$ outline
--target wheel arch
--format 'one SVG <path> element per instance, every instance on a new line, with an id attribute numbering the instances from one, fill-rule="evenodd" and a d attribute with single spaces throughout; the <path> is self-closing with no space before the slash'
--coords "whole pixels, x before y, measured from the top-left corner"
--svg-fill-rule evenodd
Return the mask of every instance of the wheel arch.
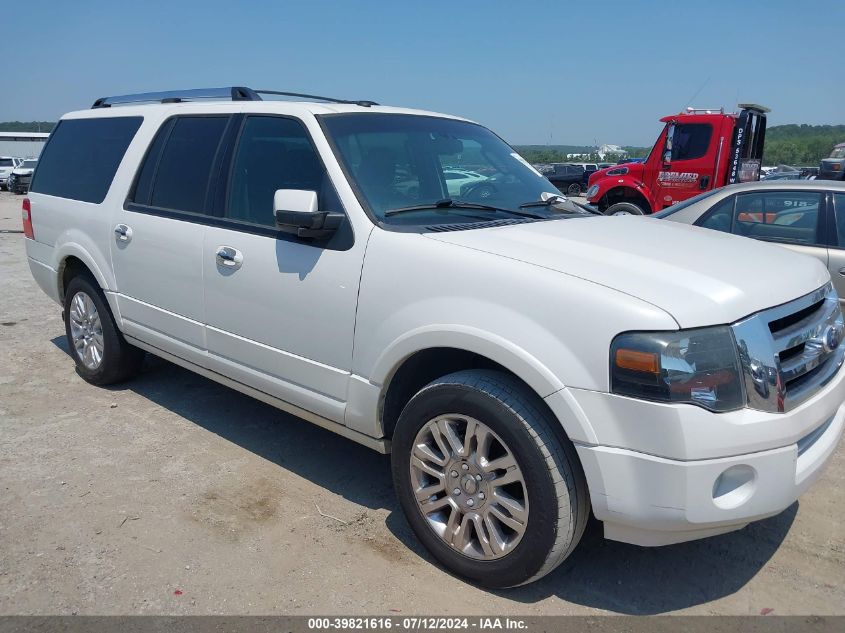
<path id="1" fill-rule="evenodd" d="M 121 322 L 117 304 L 114 293 L 109 291 L 113 286 L 102 267 L 97 264 L 95 258 L 81 245 L 75 242 L 66 242 L 56 251 L 56 282 L 58 286 L 58 294 L 60 303 L 64 303 L 67 285 L 76 274 L 88 274 L 92 277 L 103 292 L 115 318 L 119 325 Z"/>
<path id="2" fill-rule="evenodd" d="M 601 211 L 605 211 L 609 206 L 618 202 L 628 202 L 636 204 L 642 208 L 647 214 L 654 212 L 648 197 L 650 192 L 643 186 L 638 187 L 633 183 L 622 183 L 610 188 L 600 197 L 598 207 Z"/>
<path id="3" fill-rule="evenodd" d="M 555 425 L 566 439 L 591 441 L 596 435 L 581 411 L 573 407 L 574 402 L 559 379 L 537 359 L 526 352 L 494 336 L 445 336 L 441 333 L 431 337 L 409 337 L 404 345 L 397 344 L 383 354 L 376 369 L 383 378 L 377 383 L 382 385 L 378 403 L 378 417 L 380 430 L 384 438 L 390 438 L 403 408 L 418 390 L 433 380 L 453 372 L 468 369 L 493 369 L 514 377 L 536 396 L 551 417 L 559 423 Z M 410 347 L 411 339 L 419 344 Z"/>

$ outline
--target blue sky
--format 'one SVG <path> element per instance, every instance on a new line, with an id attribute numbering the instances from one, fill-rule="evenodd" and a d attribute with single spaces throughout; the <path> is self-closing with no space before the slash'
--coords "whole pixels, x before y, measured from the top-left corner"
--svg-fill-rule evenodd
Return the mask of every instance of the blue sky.
<path id="1" fill-rule="evenodd" d="M 54 120 L 66 111 L 88 107 L 98 96 L 150 90 L 231 85 L 281 89 L 356 98 L 460 114 L 489 126 L 513 144 L 578 144 L 607 143 L 651 145 L 660 127 L 657 119 L 689 105 L 733 108 L 738 101 L 754 101 L 771 107 L 770 123 L 845 124 L 845 73 L 842 50 L 845 2 L 741 1 L 676 2 L 595 0 L 442 2 L 300 1 L 248 2 L 131 0 L 52 2 L 29 0 L 14 2 L 14 12 L 4 11 L 0 56 L 5 61 L 0 90 L 0 120 Z"/>

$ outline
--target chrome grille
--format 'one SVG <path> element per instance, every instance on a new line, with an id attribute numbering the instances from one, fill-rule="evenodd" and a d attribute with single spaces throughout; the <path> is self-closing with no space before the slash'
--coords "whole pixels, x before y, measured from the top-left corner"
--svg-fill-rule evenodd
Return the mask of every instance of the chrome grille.
<path id="1" fill-rule="evenodd" d="M 781 412 L 790 410 L 809 398 L 831 379 L 842 365 L 845 348 L 843 341 L 845 329 L 837 295 L 830 283 L 816 291 L 786 304 L 753 315 L 732 326 L 737 343 L 744 377 L 748 407 L 764 411 Z"/>

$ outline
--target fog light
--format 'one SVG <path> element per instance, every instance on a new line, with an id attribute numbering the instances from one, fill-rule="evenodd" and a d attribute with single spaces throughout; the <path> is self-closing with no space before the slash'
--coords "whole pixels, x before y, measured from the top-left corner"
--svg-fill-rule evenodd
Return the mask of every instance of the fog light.
<path id="1" fill-rule="evenodd" d="M 716 480 L 713 487 L 713 501 L 716 506 L 722 509 L 731 509 L 736 508 L 745 503 L 754 493 L 756 486 L 756 471 L 749 465 L 735 465 L 724 471 Z"/>

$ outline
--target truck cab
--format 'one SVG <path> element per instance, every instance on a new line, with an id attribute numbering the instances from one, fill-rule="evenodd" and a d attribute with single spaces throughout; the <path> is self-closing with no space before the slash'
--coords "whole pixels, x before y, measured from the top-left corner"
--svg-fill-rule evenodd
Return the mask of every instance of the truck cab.
<path id="1" fill-rule="evenodd" d="M 588 201 L 607 214 L 627 213 L 634 214 L 650 214 L 709 190 L 732 183 L 759 180 L 768 108 L 751 104 L 741 104 L 739 113 L 726 113 L 722 110 L 705 110 L 689 108 L 684 112 L 662 118 L 664 126 L 647 158 L 641 163 L 628 163 L 597 171 L 589 178 Z"/>

